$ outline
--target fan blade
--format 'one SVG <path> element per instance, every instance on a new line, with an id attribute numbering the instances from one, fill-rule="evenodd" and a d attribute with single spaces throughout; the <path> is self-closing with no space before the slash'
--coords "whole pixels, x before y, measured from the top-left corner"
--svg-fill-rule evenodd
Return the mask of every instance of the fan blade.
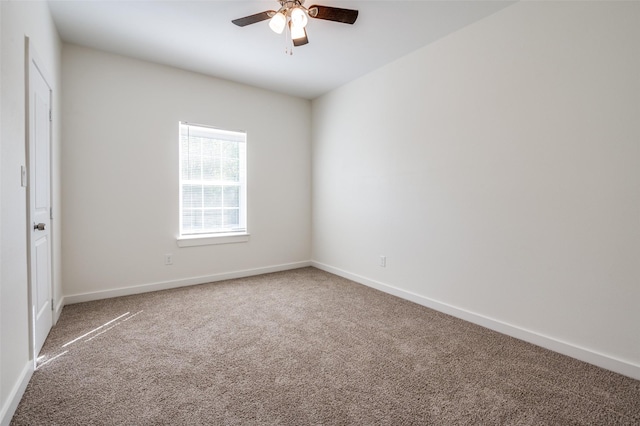
<path id="1" fill-rule="evenodd" d="M 276 12 L 272 10 L 267 11 L 248 16 L 232 20 L 232 23 L 238 26 L 242 27 L 259 22 L 269 19 L 274 16 Z"/>
<path id="2" fill-rule="evenodd" d="M 297 46 L 301 46 L 309 43 L 309 41 L 307 35 L 306 29 L 302 29 L 304 30 L 304 37 L 296 39 L 293 39 L 293 45 L 297 47 Z"/>
<path id="3" fill-rule="evenodd" d="M 320 19 L 344 23 L 349 24 L 353 24 L 356 20 L 358 16 L 358 10 L 347 9 L 324 6 L 314 5 L 309 8 L 309 16 Z"/>

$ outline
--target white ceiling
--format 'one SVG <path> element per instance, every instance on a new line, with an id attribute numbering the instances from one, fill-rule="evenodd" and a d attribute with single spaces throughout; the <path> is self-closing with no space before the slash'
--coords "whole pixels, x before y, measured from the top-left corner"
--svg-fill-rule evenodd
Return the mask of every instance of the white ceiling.
<path id="1" fill-rule="evenodd" d="M 272 32 L 265 21 L 240 28 L 230 23 L 232 19 L 279 8 L 275 0 L 230 1 L 220 0 L 81 0 L 49 0 L 50 10 L 63 41 L 176 67 L 304 98 L 312 99 L 510 5 L 513 1 L 461 0 L 365 1 L 307 0 L 305 7 L 315 4 L 359 10 L 359 17 L 354 25 L 311 19 L 307 27 L 310 44 L 295 48 L 292 56 L 285 54 L 285 37 Z"/>

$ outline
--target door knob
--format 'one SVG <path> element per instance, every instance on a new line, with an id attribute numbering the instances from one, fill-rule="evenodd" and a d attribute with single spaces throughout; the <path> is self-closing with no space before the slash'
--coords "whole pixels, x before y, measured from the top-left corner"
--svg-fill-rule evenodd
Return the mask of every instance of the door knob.
<path id="1" fill-rule="evenodd" d="M 45 230 L 45 223 L 41 223 L 35 224 L 34 222 L 34 230 L 38 230 L 42 231 Z"/>

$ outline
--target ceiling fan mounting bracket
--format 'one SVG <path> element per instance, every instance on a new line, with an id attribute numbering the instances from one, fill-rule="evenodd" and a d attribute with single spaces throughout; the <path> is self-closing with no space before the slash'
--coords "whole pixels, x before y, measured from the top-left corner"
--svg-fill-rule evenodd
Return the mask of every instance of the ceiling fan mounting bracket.
<path id="1" fill-rule="evenodd" d="M 305 2 L 305 0 L 278 0 L 282 7 L 293 8 L 291 7 L 302 6 Z"/>
<path id="2" fill-rule="evenodd" d="M 299 8 L 304 10 L 306 12 L 312 17 L 316 17 L 319 10 L 315 7 L 308 9 L 304 6 L 305 0 L 278 0 L 281 6 L 277 13 L 283 13 L 285 14 L 295 8 Z"/>

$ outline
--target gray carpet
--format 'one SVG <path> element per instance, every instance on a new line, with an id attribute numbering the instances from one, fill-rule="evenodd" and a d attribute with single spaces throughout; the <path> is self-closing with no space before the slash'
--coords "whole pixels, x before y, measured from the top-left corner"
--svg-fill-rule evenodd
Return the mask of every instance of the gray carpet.
<path id="1" fill-rule="evenodd" d="M 532 425 L 549 424 L 640 424 L 640 382 L 575 360 L 357 284 L 311 267 L 297 270 L 159 292 L 66 306 L 45 344 L 38 366 L 13 419 L 12 425 L 151 425 L 243 424 L 294 425 L 319 424 L 333 425 L 486 424 Z"/>

